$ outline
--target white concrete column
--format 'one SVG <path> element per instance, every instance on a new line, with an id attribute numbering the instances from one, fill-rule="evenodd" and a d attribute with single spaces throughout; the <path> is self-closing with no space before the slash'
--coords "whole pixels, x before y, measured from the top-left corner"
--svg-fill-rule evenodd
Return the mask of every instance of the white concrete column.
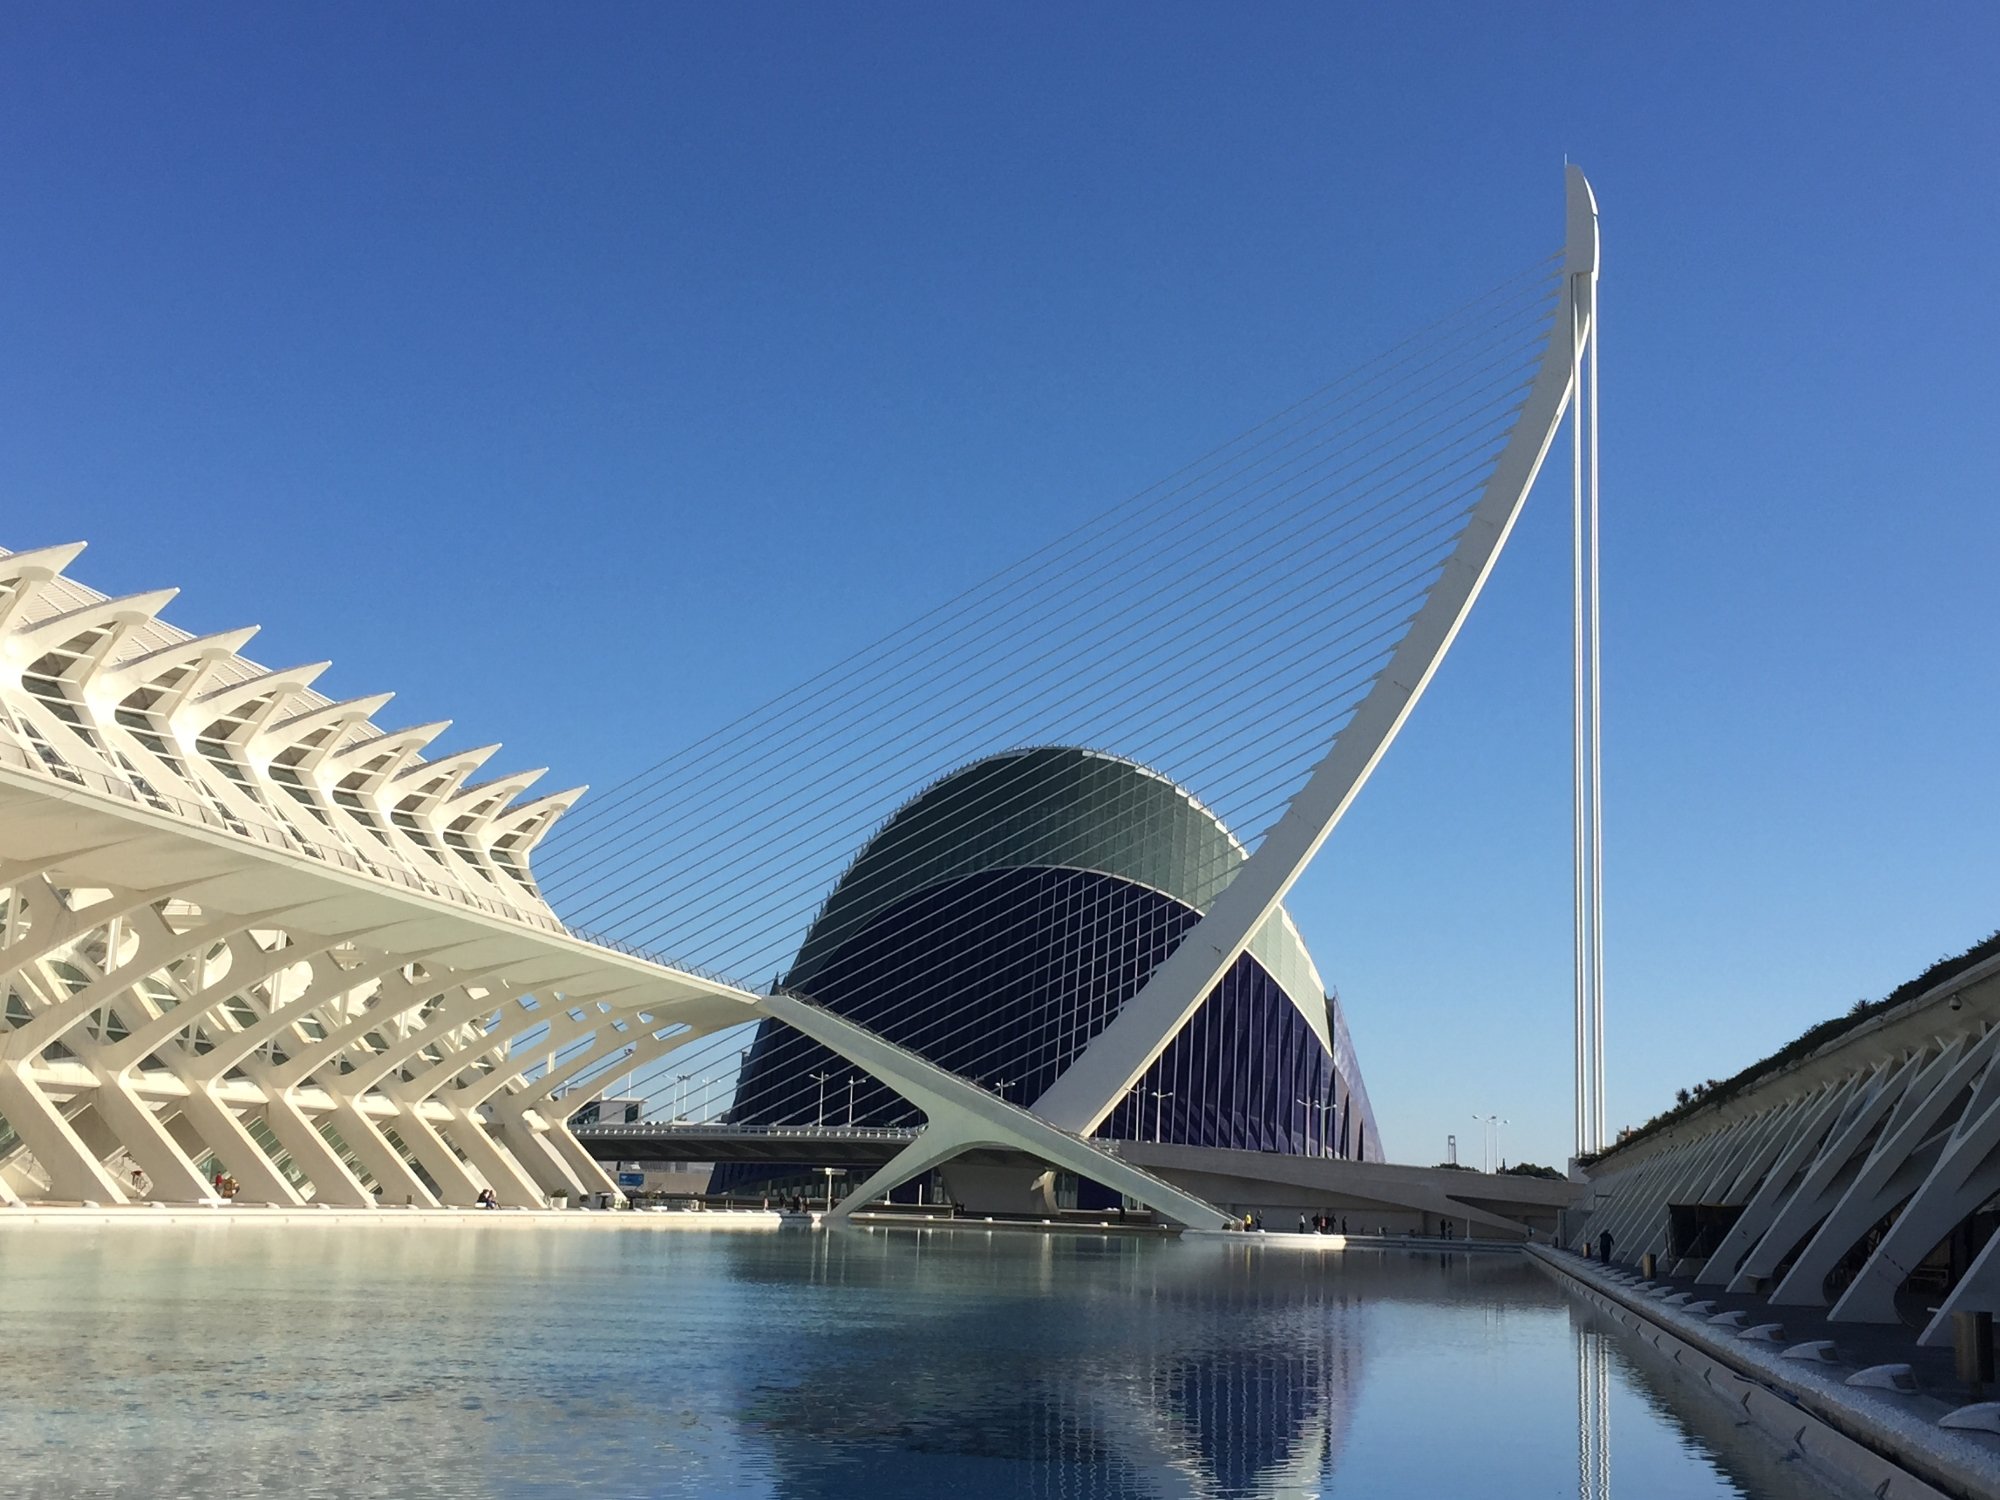
<path id="1" fill-rule="evenodd" d="M 375 1208 L 376 1200 L 297 1103 L 289 1091 L 270 1090 L 264 1120 L 314 1186 L 313 1202 L 345 1207 Z"/>
<path id="2" fill-rule="evenodd" d="M 382 1204 L 394 1206 L 399 1198 L 420 1206 L 437 1208 L 439 1202 L 383 1135 L 372 1119 L 362 1112 L 352 1100 L 334 1095 L 329 1113 L 331 1123 L 348 1147 L 375 1177 L 382 1190 Z"/>
<path id="3" fill-rule="evenodd" d="M 406 1107 L 391 1123 L 417 1159 L 437 1184 L 437 1195 L 445 1205 L 472 1207 L 485 1183 L 452 1149 L 432 1123 Z"/>
<path id="4" fill-rule="evenodd" d="M 1740 1293 L 1754 1290 L 1753 1282 L 1771 1275 L 1780 1261 L 1807 1235 L 1831 1207 L 1846 1168 L 1921 1069 L 1921 1058 L 1911 1057 L 1877 1090 L 1847 1117 L 1786 1198 L 1768 1228 L 1744 1258 L 1727 1290 Z"/>
<path id="5" fill-rule="evenodd" d="M 1759 1181 L 1743 1211 L 1696 1277 L 1696 1285 L 1723 1286 L 1735 1273 L 1743 1257 L 1755 1247 L 1782 1206 L 1788 1190 L 1819 1147 L 1835 1121 L 1862 1086 L 1867 1075 L 1860 1074 L 1825 1089 Z"/>
<path id="6" fill-rule="evenodd" d="M 539 1135 L 544 1143 L 557 1153 L 572 1174 L 578 1178 L 584 1191 L 618 1193 L 616 1181 L 563 1124 L 555 1123 Z"/>
<path id="7" fill-rule="evenodd" d="M 1834 1321 L 1896 1323 L 1895 1295 L 1913 1268 L 1968 1214 L 2000 1190 L 2000 1064 L 1991 1064 L 1937 1163 L 1828 1316 Z"/>
<path id="8" fill-rule="evenodd" d="M 1988 1311 L 2000 1319 L 2000 1235 L 1994 1235 L 1975 1258 L 1960 1282 L 1951 1292 L 1927 1325 L 1918 1340 L 1919 1344 L 1927 1347 L 1951 1343 L 1954 1313 L 1964 1311 Z"/>
<path id="9" fill-rule="evenodd" d="M 472 1162 L 485 1177 L 500 1202 L 505 1206 L 538 1207 L 543 1204 L 543 1191 L 535 1180 L 502 1144 L 491 1135 L 480 1117 L 472 1112 L 454 1109 L 452 1119 L 438 1127 Z"/>
<path id="10" fill-rule="evenodd" d="M 500 1121 L 493 1126 L 497 1134 L 545 1195 L 564 1194 L 574 1203 L 585 1190 L 584 1179 L 571 1169 L 566 1158 L 551 1145 L 547 1134 L 536 1130 L 524 1121 Z"/>
<path id="11" fill-rule="evenodd" d="M 117 1204 L 129 1201 L 126 1193 L 30 1075 L 28 1063 L 19 1060 L 0 1063 L 0 1112 L 32 1153 L 49 1182 L 52 1198 Z"/>
<path id="12" fill-rule="evenodd" d="M 213 1152 L 222 1159 L 244 1196 L 286 1206 L 301 1206 L 303 1199 L 245 1128 L 234 1111 L 205 1088 L 191 1088 L 181 1106 L 184 1115 Z"/>
<path id="13" fill-rule="evenodd" d="M 1923 1181 L 1929 1161 L 1911 1173 L 1923 1154 L 1925 1144 L 1976 1077 L 1985 1071 L 2000 1045 L 2000 1029 L 1969 1050 L 1955 1043 L 1914 1081 L 1878 1143 L 1769 1298 L 1773 1304 L 1824 1306 L 1824 1279 L 1870 1228 Z"/>
<path id="14" fill-rule="evenodd" d="M 212 1196 L 212 1187 L 174 1139 L 154 1109 L 128 1091 L 121 1078 L 113 1076 L 101 1083 L 92 1102 L 111 1133 L 151 1179 L 149 1197 L 168 1202 L 200 1202 Z"/>

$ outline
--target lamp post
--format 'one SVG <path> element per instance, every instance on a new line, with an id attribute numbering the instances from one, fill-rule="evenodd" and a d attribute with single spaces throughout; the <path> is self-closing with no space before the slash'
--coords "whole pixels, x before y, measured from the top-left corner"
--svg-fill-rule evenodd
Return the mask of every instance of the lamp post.
<path id="1" fill-rule="evenodd" d="M 676 1107 L 675 1118 L 677 1122 L 683 1122 L 685 1118 L 685 1086 L 692 1075 L 685 1073 L 676 1074 L 677 1089 L 676 1094 Z"/>
<path id="2" fill-rule="evenodd" d="M 855 1094 L 856 1076 L 851 1074 L 847 1082 L 848 1090 L 847 1115 L 847 1124 L 851 1129 L 855 1123 Z"/>
<path id="3" fill-rule="evenodd" d="M 827 1072 L 821 1071 L 809 1075 L 819 1084 L 816 1128 L 824 1128 L 825 1087 L 832 1075 Z"/>
<path id="4" fill-rule="evenodd" d="M 1510 1121 L 1495 1114 L 1480 1116 L 1475 1114 L 1472 1118 L 1484 1126 L 1482 1170 L 1491 1173 L 1498 1155 L 1499 1129 Z"/>
<path id="5" fill-rule="evenodd" d="M 1163 1143 L 1163 1123 L 1164 1101 L 1174 1096 L 1173 1091 L 1163 1091 L 1155 1089 L 1150 1092 L 1156 1103 L 1155 1143 Z"/>
<path id="6" fill-rule="evenodd" d="M 840 1169 L 835 1167 L 821 1167 L 821 1171 L 826 1176 L 826 1211 L 830 1214 L 833 1204 L 833 1181 Z"/>
<path id="7" fill-rule="evenodd" d="M 1328 1148 L 1327 1127 L 1327 1119 L 1331 1104 L 1331 1099 L 1323 1099 L 1317 1102 L 1306 1098 L 1296 1100 L 1309 1111 L 1316 1106 L 1320 1112 L 1320 1155 L 1324 1157 L 1331 1154 Z"/>

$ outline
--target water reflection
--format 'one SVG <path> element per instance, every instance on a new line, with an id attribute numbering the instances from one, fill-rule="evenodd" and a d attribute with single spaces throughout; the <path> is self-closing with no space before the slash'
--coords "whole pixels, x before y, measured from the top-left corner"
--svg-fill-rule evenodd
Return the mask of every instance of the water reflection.
<path id="1" fill-rule="evenodd" d="M 1131 1254 L 1129 1242 L 1033 1241 L 1028 1265 L 1014 1264 L 1010 1246 L 996 1245 L 976 1285 L 967 1287 L 962 1250 L 885 1233 L 872 1238 L 831 1237 L 815 1273 L 850 1292 L 896 1284 L 858 1343 L 801 1345 L 789 1377 L 756 1389 L 747 1414 L 769 1445 L 782 1493 L 803 1496 L 852 1495 L 862 1467 L 889 1451 L 914 1461 L 927 1485 L 996 1461 L 1016 1468 L 1025 1493 L 1073 1496 L 1219 1496 L 1307 1493 L 1329 1468 L 1349 1421 L 1363 1347 L 1350 1328 L 1356 1293 L 1322 1263 L 1289 1258 L 1250 1269 L 1221 1249 L 1172 1258 Z M 1069 1317 L 1048 1317 L 1050 1304 L 1068 1300 L 1063 1280 L 1089 1288 Z M 740 1274 L 755 1278 L 764 1260 L 759 1247 L 742 1250 Z"/>
<path id="2" fill-rule="evenodd" d="M 1609 1357 L 1604 1333 L 1599 1328 L 1578 1324 L 1575 1337 L 1578 1389 L 1578 1500 L 1610 1500 Z"/>
<path id="3" fill-rule="evenodd" d="M 871 1231 L 745 1235 L 517 1229 L 289 1232 L 246 1228 L 0 1234 L 0 1430 L 9 1449 L 0 1496 L 860 1496 L 1241 1497 L 1344 1495 L 1608 1496 L 1613 1408 L 1620 1434 L 1621 1499 L 1824 1493 L 1698 1396 L 1570 1303 L 1534 1268 L 1513 1258 L 1288 1253 L 1246 1244 Z"/>

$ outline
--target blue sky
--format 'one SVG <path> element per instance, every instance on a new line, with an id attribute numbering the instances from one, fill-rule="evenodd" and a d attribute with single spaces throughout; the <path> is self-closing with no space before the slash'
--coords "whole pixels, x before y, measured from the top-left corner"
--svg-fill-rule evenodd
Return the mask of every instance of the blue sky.
<path id="1" fill-rule="evenodd" d="M 506 741 L 505 761 L 607 786 L 1222 440 L 1557 245 L 1564 153 L 1590 169 L 1604 210 L 1608 889 L 1612 1123 L 1633 1120 L 2000 925 L 1995 493 L 1997 13 L 1985 5 L 1608 8 L 1432 7 L 509 7 L 15 8 L 0 18 L 0 546 L 91 539 L 84 578 L 111 592 L 178 583 L 177 621 L 195 630 L 261 621 L 260 660 L 335 659 L 330 692 L 399 691 L 392 718 L 455 718 L 454 744 Z M 1508 1115 L 1507 1154 L 1558 1160 L 1568 1145 L 1567 496 L 1544 487 L 1429 698 L 1292 903 L 1344 998 L 1392 1156 L 1437 1160 L 1449 1130 L 1476 1156 L 1473 1111 Z"/>

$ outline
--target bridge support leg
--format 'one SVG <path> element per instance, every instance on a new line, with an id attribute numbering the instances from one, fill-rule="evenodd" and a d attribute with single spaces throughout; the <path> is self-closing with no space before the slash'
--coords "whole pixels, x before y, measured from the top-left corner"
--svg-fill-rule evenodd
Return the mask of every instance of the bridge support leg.
<path id="1" fill-rule="evenodd" d="M 1019 1151 L 1051 1165 L 1089 1177 L 1148 1206 L 1164 1218 L 1190 1228 L 1224 1229 L 1234 1221 L 1209 1203 L 1078 1137 L 852 1022 L 793 996 L 781 994 L 760 998 L 759 1007 L 846 1058 L 921 1108 L 929 1123 L 915 1142 L 834 1211 L 836 1219 L 851 1213 L 893 1168 L 902 1182 L 975 1145 Z"/>
<path id="2" fill-rule="evenodd" d="M 975 1139 L 963 1130 L 933 1124 L 925 1127 L 915 1140 L 843 1198 L 828 1216 L 835 1221 L 845 1221 L 858 1209 L 911 1180 L 937 1168 L 968 1149 L 993 1143 Z"/>

